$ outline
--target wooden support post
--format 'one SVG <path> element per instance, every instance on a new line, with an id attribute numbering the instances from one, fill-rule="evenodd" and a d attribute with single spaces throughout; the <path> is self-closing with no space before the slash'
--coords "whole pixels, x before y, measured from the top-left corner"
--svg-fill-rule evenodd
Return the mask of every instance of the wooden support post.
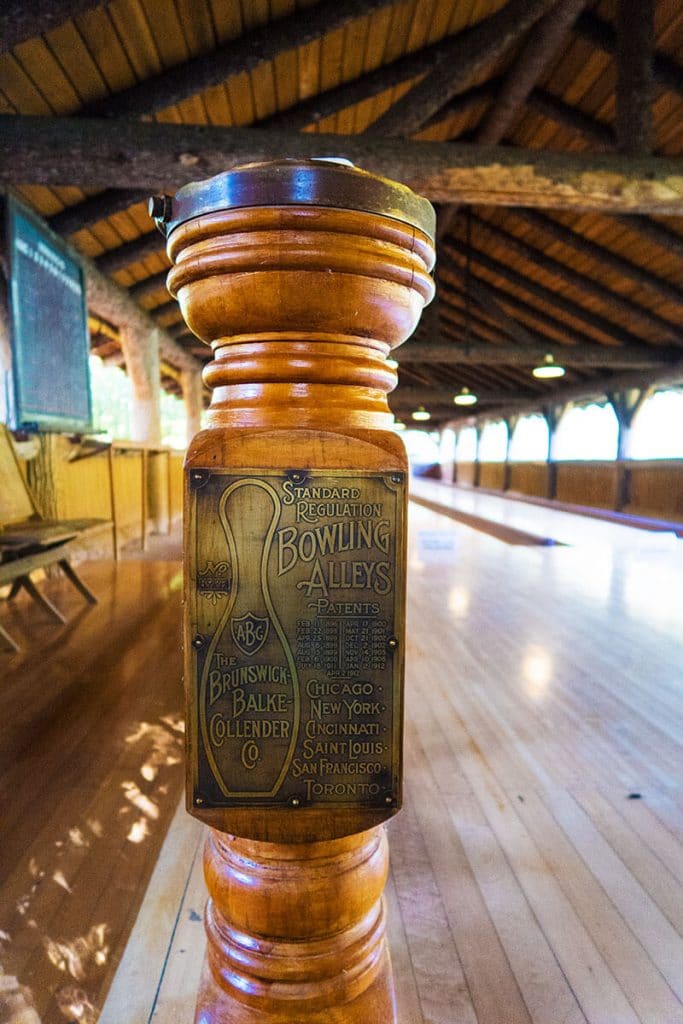
<path id="1" fill-rule="evenodd" d="M 507 492 L 511 487 L 511 466 L 510 457 L 512 437 L 519 418 L 518 416 L 508 416 L 505 420 L 507 433 L 504 473 L 503 490 Z"/>
<path id="2" fill-rule="evenodd" d="M 557 497 L 557 463 L 555 459 L 554 446 L 556 430 L 562 416 L 568 407 L 566 404 L 547 404 L 542 407 L 542 412 L 548 425 L 548 442 L 547 465 L 548 473 L 546 497 L 553 500 Z"/>
<path id="3" fill-rule="evenodd" d="M 631 499 L 631 472 L 628 462 L 630 458 L 630 445 L 631 431 L 634 419 L 644 402 L 652 392 L 653 388 L 644 387 L 642 388 L 629 388 L 608 393 L 608 399 L 614 410 L 618 421 L 616 510 L 621 511 L 628 507 Z"/>
<path id="4" fill-rule="evenodd" d="M 132 440 L 159 445 L 161 436 L 160 399 L 160 361 L 158 332 L 153 330 L 143 333 L 128 324 L 119 324 L 122 351 L 128 375 L 132 385 L 133 393 L 132 422 Z"/>
<path id="5" fill-rule="evenodd" d="M 169 285 L 194 333 L 215 348 L 203 376 L 213 392 L 207 427 L 190 444 L 186 461 L 185 518 L 185 669 L 188 733 L 187 809 L 213 828 L 206 845 L 205 872 L 210 896 L 206 914 L 207 954 L 197 1003 L 196 1024 L 396 1024 L 390 966 L 385 945 L 382 895 L 388 856 L 382 823 L 399 809 L 401 800 L 402 664 L 407 459 L 386 401 L 397 374 L 387 355 L 413 331 L 424 303 L 433 298 L 434 218 L 431 206 L 405 189 L 332 162 L 264 164 L 187 188 L 169 202 L 156 201 L 168 233 Z"/>

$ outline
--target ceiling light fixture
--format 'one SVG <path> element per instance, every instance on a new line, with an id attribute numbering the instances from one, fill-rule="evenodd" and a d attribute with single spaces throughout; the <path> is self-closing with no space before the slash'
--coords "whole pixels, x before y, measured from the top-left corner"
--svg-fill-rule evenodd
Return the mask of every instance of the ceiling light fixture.
<path id="1" fill-rule="evenodd" d="M 430 420 L 431 416 L 429 412 L 422 406 L 412 412 L 412 419 L 419 422 L 426 421 Z"/>
<path id="2" fill-rule="evenodd" d="M 455 395 L 453 400 L 456 405 L 465 406 L 470 406 L 476 404 L 478 400 L 477 396 L 471 392 L 467 387 L 464 386 L 459 393 Z"/>
<path id="3" fill-rule="evenodd" d="M 542 379 L 550 379 L 562 377 L 565 373 L 565 369 L 560 365 L 555 363 L 551 353 L 545 355 L 543 362 L 539 365 L 533 368 L 532 373 L 535 378 Z"/>

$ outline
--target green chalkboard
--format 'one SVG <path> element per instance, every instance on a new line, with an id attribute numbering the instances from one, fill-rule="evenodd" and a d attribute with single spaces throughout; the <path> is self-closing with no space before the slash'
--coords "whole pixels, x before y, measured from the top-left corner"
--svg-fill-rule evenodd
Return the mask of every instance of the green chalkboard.
<path id="1" fill-rule="evenodd" d="M 8 201 L 8 238 L 10 282 L 10 312 L 12 355 L 12 393 L 10 397 L 10 422 L 14 429 L 30 428 L 49 431 L 82 432 L 92 428 L 89 375 L 89 341 L 83 270 L 69 247 L 45 225 L 11 197 Z"/>

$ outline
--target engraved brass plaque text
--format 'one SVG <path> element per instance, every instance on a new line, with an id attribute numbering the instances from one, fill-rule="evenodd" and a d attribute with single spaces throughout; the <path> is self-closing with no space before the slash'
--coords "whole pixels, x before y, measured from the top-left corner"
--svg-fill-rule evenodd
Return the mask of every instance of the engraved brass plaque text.
<path id="1" fill-rule="evenodd" d="M 404 474 L 322 470 L 279 472 L 275 470 L 216 471 L 192 468 L 190 472 L 190 614 L 194 675 L 190 682 L 189 721 L 194 800 L 206 807 L 252 806 L 386 806 L 397 802 L 400 788 L 402 700 L 400 639 L 403 626 Z"/>

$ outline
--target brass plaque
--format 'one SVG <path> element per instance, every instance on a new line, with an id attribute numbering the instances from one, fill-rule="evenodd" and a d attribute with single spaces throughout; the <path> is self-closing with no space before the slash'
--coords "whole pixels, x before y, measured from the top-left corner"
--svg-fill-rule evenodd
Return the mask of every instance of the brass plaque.
<path id="1" fill-rule="evenodd" d="M 398 802 L 400 787 L 402 704 L 402 655 L 405 476 L 401 473 L 384 474 L 326 470 L 279 472 L 272 470 L 217 471 L 192 468 L 189 474 L 190 502 L 190 632 L 194 673 L 190 681 L 189 721 L 194 801 L 206 807 L 247 806 L 387 806 Z"/>

